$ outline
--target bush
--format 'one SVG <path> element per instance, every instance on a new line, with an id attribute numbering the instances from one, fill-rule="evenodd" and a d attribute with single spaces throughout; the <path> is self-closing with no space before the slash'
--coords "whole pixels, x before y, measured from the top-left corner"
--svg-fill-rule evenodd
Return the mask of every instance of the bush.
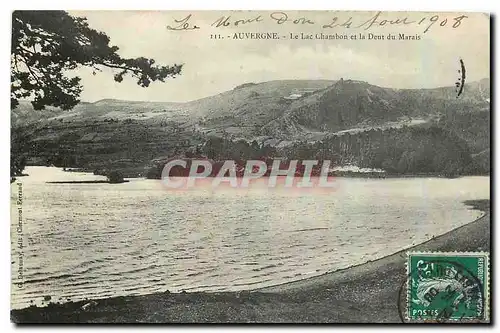
<path id="1" fill-rule="evenodd" d="M 109 182 L 112 183 L 122 183 L 124 180 L 124 178 L 122 173 L 118 171 L 111 171 L 107 176 Z"/>

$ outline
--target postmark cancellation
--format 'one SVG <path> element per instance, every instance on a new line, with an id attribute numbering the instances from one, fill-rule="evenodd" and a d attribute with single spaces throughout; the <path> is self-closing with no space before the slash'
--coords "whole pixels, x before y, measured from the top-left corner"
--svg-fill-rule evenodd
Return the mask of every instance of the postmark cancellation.
<path id="1" fill-rule="evenodd" d="M 410 322 L 489 322 L 489 273 L 489 253 L 485 252 L 407 252 L 407 261 L 406 302 L 405 321 Z"/>

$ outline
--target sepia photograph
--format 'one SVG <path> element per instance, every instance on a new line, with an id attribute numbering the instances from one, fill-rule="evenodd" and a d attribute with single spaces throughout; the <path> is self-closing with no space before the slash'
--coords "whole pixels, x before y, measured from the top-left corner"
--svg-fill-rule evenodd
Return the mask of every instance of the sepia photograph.
<path id="1" fill-rule="evenodd" d="M 477 12 L 313 11 L 276 10 L 272 11 L 127 11 L 17 10 L 12 12 L 10 62 L 10 319 L 14 324 L 97 323 L 332 323 L 418 323 L 490 324 L 491 248 L 490 186 L 491 146 L 490 14 Z"/>

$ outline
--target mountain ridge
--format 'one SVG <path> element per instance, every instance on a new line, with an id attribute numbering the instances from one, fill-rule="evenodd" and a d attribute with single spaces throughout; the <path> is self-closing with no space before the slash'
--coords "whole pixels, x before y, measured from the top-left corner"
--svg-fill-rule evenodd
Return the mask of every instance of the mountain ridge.
<path id="1" fill-rule="evenodd" d="M 170 116 L 175 116 L 180 114 L 174 109 L 181 109 L 185 111 L 195 111 L 190 116 L 196 117 L 202 112 L 196 112 L 196 109 L 212 106 L 207 104 L 213 104 L 224 97 L 233 93 L 240 91 L 261 94 L 265 92 L 272 94 L 280 93 L 282 98 L 294 93 L 294 89 L 303 90 L 310 89 L 317 91 L 333 85 L 341 80 L 273 80 L 257 83 L 248 82 L 240 85 L 230 90 L 214 95 L 186 102 L 161 102 L 120 100 L 111 98 L 102 99 L 94 102 L 82 102 L 72 110 L 66 111 L 51 107 L 36 112 L 31 106 L 30 102 L 25 100 L 20 101 L 20 105 L 17 109 L 11 110 L 11 114 L 17 116 L 15 120 L 25 121 L 21 114 L 30 111 L 40 116 L 32 118 L 39 120 L 45 118 L 44 114 L 63 116 L 74 115 L 78 112 L 88 111 L 87 108 L 102 106 L 110 107 L 125 106 L 129 105 L 139 107 L 143 112 L 164 113 Z M 369 85 L 388 91 L 401 92 L 410 94 L 414 94 L 418 92 L 425 93 L 429 93 L 435 97 L 449 99 L 456 96 L 455 87 L 447 87 L 404 89 L 387 88 L 374 85 Z M 490 78 L 486 78 L 466 84 L 466 89 L 463 95 L 467 99 L 470 92 L 467 88 L 472 87 L 473 97 L 477 99 L 477 94 L 486 95 L 489 100 Z M 345 82 L 353 82 L 357 84 L 370 84 L 364 81 L 346 79 Z M 95 112 L 87 112 L 91 117 Z M 132 111 L 127 108 L 122 111 Z M 183 112 L 182 115 L 185 116 L 187 112 Z M 99 116 L 105 117 L 106 113 Z"/>
<path id="2" fill-rule="evenodd" d="M 14 128 L 20 125 L 28 129 L 36 144 L 35 155 L 44 160 L 57 156 L 71 155 L 71 160 L 81 160 L 74 165 L 113 165 L 113 161 L 133 160 L 137 168 L 158 157 L 178 155 L 204 147 L 211 138 L 223 139 L 213 141 L 214 147 L 209 154 L 235 143 L 231 156 L 238 157 L 237 151 L 249 153 L 249 149 L 264 153 L 267 145 L 280 150 L 293 146 L 290 157 L 301 149 L 318 149 L 299 142 L 333 142 L 359 150 L 359 146 L 349 140 L 336 141 L 335 136 L 353 135 L 359 136 L 366 132 L 370 136 L 380 136 L 372 131 L 384 132 L 389 129 L 402 129 L 406 126 L 425 127 L 422 134 L 417 130 L 413 135 L 427 147 L 432 140 L 425 135 L 435 135 L 436 131 L 427 129 L 437 125 L 441 131 L 454 132 L 452 136 L 443 134 L 441 140 L 462 140 L 468 145 L 467 154 L 477 154 L 489 148 L 490 96 L 488 79 L 466 84 L 465 92 L 457 99 L 455 86 L 423 90 L 382 88 L 363 81 L 341 79 L 336 81 L 330 80 L 278 80 L 259 83 L 247 83 L 216 95 L 185 103 L 151 102 L 132 102 L 110 99 L 77 105 L 73 110 L 62 112 L 53 108 L 42 111 L 30 111 L 25 102 L 16 110 L 12 110 Z M 388 132 L 391 141 L 404 136 L 401 131 Z M 373 160 L 362 157 L 358 154 L 341 160 L 360 159 L 369 164 Z M 412 139 L 406 138 L 406 144 L 410 145 Z M 422 156 L 421 151 L 410 156 Z M 452 149 L 460 149 L 460 143 Z M 385 165 L 392 165 L 390 161 L 385 161 Z M 370 144 L 379 140 L 374 137 Z"/>

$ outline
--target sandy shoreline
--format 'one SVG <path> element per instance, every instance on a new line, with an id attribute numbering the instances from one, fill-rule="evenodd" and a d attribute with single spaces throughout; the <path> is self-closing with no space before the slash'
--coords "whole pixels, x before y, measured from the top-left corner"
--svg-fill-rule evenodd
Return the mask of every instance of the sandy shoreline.
<path id="1" fill-rule="evenodd" d="M 388 322 L 399 323 L 398 299 L 399 291 L 406 279 L 405 261 L 407 251 L 490 251 L 490 225 L 489 200 L 476 200 L 465 203 L 475 209 L 484 211 L 485 215 L 475 221 L 421 244 L 377 260 L 319 276 L 275 286 L 250 291 L 236 292 L 207 293 L 203 292 L 174 294 L 170 293 L 162 293 L 140 296 L 125 296 L 99 300 L 53 304 L 43 308 L 32 307 L 24 309 L 11 311 L 11 321 L 18 323 L 164 323 L 172 322 L 183 323 L 244 323 L 314 322 L 319 323 Z"/>

